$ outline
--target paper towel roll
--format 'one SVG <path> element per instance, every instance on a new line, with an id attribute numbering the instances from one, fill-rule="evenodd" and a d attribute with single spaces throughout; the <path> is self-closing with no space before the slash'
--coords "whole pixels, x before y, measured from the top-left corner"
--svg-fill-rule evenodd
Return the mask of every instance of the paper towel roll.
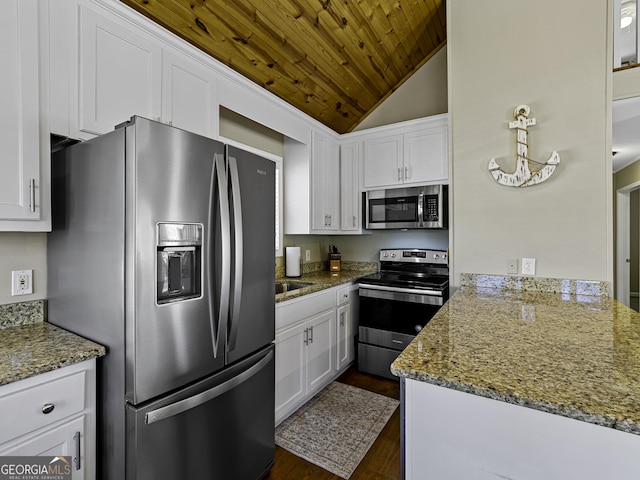
<path id="1" fill-rule="evenodd" d="M 285 275 L 288 277 L 301 277 L 301 251 L 300 247 L 285 247 Z"/>

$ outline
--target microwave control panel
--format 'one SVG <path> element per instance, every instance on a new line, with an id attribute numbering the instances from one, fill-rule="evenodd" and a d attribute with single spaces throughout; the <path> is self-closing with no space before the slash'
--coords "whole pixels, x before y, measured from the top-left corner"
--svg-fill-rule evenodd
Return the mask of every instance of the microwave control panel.
<path id="1" fill-rule="evenodd" d="M 437 222 L 439 219 L 439 214 L 438 195 L 425 195 L 424 200 L 424 221 L 433 222 Z"/>

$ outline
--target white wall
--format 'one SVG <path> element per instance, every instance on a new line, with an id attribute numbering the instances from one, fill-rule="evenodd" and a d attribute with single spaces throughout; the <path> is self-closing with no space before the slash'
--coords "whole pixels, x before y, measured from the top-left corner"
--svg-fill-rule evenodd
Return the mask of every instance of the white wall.
<path id="1" fill-rule="evenodd" d="M 461 272 L 506 274 L 507 259 L 529 257 L 537 259 L 536 276 L 613 280 L 612 247 L 611 140 L 611 56 L 608 46 L 608 6 L 603 0 L 540 0 L 533 2 L 515 2 L 508 0 L 454 0 L 447 4 L 449 102 L 451 149 L 453 283 L 458 285 Z M 518 104 L 529 104 L 538 123 L 529 129 L 529 157 L 544 163 L 554 149 L 559 152 L 562 161 L 551 179 L 540 185 L 521 189 L 501 186 L 494 181 L 486 166 L 494 156 L 504 170 L 511 172 L 515 166 L 515 133 L 507 127 Z"/>
<path id="2" fill-rule="evenodd" d="M 309 244 L 320 244 L 320 258 L 311 261 L 325 261 L 329 244 L 336 246 L 342 255 L 342 260 L 366 262 L 377 262 L 379 250 L 383 248 L 425 248 L 447 250 L 449 243 L 448 230 L 415 230 L 403 231 L 390 230 L 386 231 L 378 231 L 365 235 L 335 235 L 331 236 L 321 235 L 285 235 L 284 246 L 299 246 Z"/>

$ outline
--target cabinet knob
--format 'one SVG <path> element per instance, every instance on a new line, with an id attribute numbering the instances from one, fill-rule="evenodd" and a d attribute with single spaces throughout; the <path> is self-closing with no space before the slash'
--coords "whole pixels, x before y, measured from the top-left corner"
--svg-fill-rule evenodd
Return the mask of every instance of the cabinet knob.
<path id="1" fill-rule="evenodd" d="M 48 403 L 42 406 L 42 413 L 44 414 L 48 414 L 52 412 L 53 411 L 55 407 L 54 404 Z"/>

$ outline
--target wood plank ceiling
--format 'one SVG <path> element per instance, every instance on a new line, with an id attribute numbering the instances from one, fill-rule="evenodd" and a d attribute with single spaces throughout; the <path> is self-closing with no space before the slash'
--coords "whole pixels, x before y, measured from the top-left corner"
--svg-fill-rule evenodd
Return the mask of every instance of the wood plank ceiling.
<path id="1" fill-rule="evenodd" d="M 445 0 L 120 0 L 223 63 L 339 133 L 349 132 L 444 45 L 446 40 Z"/>

